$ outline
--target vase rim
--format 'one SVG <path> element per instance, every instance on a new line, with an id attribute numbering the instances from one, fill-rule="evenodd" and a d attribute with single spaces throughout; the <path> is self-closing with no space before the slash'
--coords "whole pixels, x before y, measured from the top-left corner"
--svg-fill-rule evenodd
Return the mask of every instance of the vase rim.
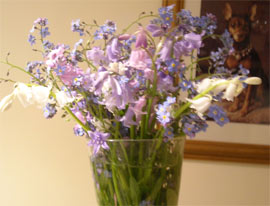
<path id="1" fill-rule="evenodd" d="M 161 139 L 157 138 L 152 138 L 154 139 L 107 139 L 106 142 L 149 142 L 158 141 Z M 168 141 L 175 141 L 184 140 L 185 138 L 185 136 L 178 136 L 180 137 L 170 138 L 169 137 Z"/>

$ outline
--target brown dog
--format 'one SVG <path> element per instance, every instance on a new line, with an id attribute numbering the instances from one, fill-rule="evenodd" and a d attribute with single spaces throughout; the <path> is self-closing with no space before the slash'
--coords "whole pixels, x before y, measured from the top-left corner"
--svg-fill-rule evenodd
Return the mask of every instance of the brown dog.
<path id="1" fill-rule="evenodd" d="M 233 45 L 234 51 L 226 60 L 226 65 L 228 69 L 232 70 L 233 73 L 237 73 L 239 69 L 240 64 L 245 68 L 249 70 L 249 76 L 256 76 L 262 78 L 264 86 L 268 87 L 268 80 L 266 75 L 264 74 L 259 57 L 257 53 L 252 46 L 250 40 L 251 22 L 255 20 L 256 13 L 257 7 L 255 3 L 250 10 L 246 15 L 235 15 L 233 12 L 230 4 L 226 2 L 224 12 L 224 17 L 227 22 L 227 28 L 231 35 L 234 41 Z M 251 105 L 262 106 L 264 103 L 264 90 L 263 86 L 248 86 L 243 93 L 243 94 L 236 98 L 234 102 L 229 109 L 229 111 L 234 112 L 239 110 L 241 116 L 245 116 L 251 109 Z"/>

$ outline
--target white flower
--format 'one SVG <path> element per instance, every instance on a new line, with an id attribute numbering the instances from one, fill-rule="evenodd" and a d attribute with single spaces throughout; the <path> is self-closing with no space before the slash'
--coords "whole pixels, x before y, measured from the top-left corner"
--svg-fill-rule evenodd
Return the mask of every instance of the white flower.
<path id="1" fill-rule="evenodd" d="M 188 101 L 192 104 L 191 105 L 190 107 L 196 110 L 196 111 L 199 116 L 199 117 L 203 119 L 203 113 L 206 112 L 211 105 L 212 97 L 208 95 L 206 96 L 204 96 L 196 100 L 188 99 L 186 100 Z"/>
<path id="2" fill-rule="evenodd" d="M 201 93 L 206 90 L 213 86 L 216 86 L 212 91 L 214 95 L 216 95 L 225 90 L 227 86 L 226 82 L 227 83 L 229 83 L 229 81 L 224 79 L 219 79 L 217 78 L 213 79 L 205 78 L 200 82 L 196 84 L 195 83 L 195 87 L 198 93 Z"/>
<path id="3" fill-rule="evenodd" d="M 15 96 L 14 92 L 4 97 L 0 102 L 0 112 L 3 112 L 9 109 L 11 106 L 15 97 Z"/>
<path id="4" fill-rule="evenodd" d="M 33 98 L 32 91 L 31 87 L 29 87 L 26 85 L 22 83 L 16 83 L 15 86 L 14 93 L 15 95 L 19 100 L 24 107 L 26 107 L 30 105 L 30 104 L 34 104 Z"/>
<path id="5" fill-rule="evenodd" d="M 47 104 L 47 103 L 51 100 L 49 99 L 50 93 L 51 88 L 50 87 L 38 86 L 32 86 L 32 96 L 33 94 L 32 102 L 38 105 L 39 108 L 41 108 Z"/>
<path id="6" fill-rule="evenodd" d="M 65 106 L 65 105 L 74 101 L 74 97 L 70 97 L 65 91 L 59 91 L 55 93 L 56 97 L 56 99 L 58 103 L 61 108 Z"/>
<path id="7" fill-rule="evenodd" d="M 212 79 L 206 78 L 204 79 L 200 82 L 196 84 L 195 83 L 195 87 L 198 93 L 200 93 L 207 89 L 208 88 L 212 85 Z"/>
<path id="8" fill-rule="evenodd" d="M 234 97 L 238 95 L 236 95 L 237 84 L 233 83 L 230 83 L 226 89 L 226 90 L 222 98 L 227 100 L 229 101 L 233 101 Z"/>
<path id="9" fill-rule="evenodd" d="M 217 86 L 211 91 L 215 94 L 213 95 L 216 95 L 223 91 L 227 88 L 229 81 L 224 79 L 215 79 L 213 83 L 213 86 Z"/>
<path id="10" fill-rule="evenodd" d="M 112 63 L 110 63 L 108 69 L 106 70 L 113 72 L 118 73 L 116 74 L 124 75 L 124 74 L 127 69 L 124 64 L 120 62 L 121 63 L 114 62 Z"/>

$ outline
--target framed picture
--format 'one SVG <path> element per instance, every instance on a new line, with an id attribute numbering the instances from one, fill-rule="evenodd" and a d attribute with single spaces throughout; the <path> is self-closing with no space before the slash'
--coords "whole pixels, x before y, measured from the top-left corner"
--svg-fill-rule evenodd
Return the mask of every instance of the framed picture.
<path id="1" fill-rule="evenodd" d="M 185 153 L 186 158 L 198 159 L 217 160 L 242 162 L 259 163 L 269 164 L 269 156 L 270 152 L 269 139 L 270 134 L 269 121 L 269 107 L 262 112 L 262 116 L 254 115 L 259 119 L 255 122 L 250 121 L 245 115 L 239 119 L 231 118 L 231 123 L 230 123 L 222 128 L 215 126 L 213 122 L 209 121 L 210 127 L 206 133 L 198 134 L 194 140 L 187 140 L 186 144 Z M 216 13 L 219 22 L 223 22 L 218 27 L 218 32 L 223 32 L 226 25 L 224 14 L 226 6 L 233 12 L 233 9 L 245 11 L 246 9 L 250 12 L 253 12 L 247 8 L 253 5 L 248 5 L 251 1 L 246 2 L 244 1 L 225 1 L 218 0 L 214 1 L 204 0 L 189 1 L 179 0 L 163 0 L 163 6 L 167 6 L 171 4 L 175 4 L 175 12 L 179 11 L 183 8 L 191 10 L 193 15 L 199 15 L 207 13 Z M 251 26 L 255 33 L 254 35 L 263 35 L 258 30 L 263 30 L 265 34 L 264 40 L 267 41 L 260 45 L 265 47 L 267 51 L 268 47 L 268 53 L 267 57 L 261 56 L 262 61 L 269 56 L 269 1 L 268 3 L 268 11 L 266 6 L 257 5 L 256 9 L 264 8 L 266 15 L 262 15 L 262 11 L 257 10 L 257 16 L 253 14 L 253 24 L 251 21 Z M 216 43 L 205 44 L 205 50 L 201 52 L 206 53 L 218 46 Z M 263 63 L 266 76 L 269 76 L 269 60 Z M 263 120 L 263 124 L 259 124 L 262 118 L 268 118 L 268 122 Z M 252 1 L 254 3 L 263 2 L 265 1 Z M 264 31 L 266 27 L 268 27 L 268 31 Z M 234 115 L 237 112 L 230 112 Z M 265 55 L 265 51 L 260 54 Z M 260 44 L 254 43 L 258 46 Z M 206 67 L 208 65 L 201 65 Z M 255 118 L 251 118 L 252 121 Z"/>

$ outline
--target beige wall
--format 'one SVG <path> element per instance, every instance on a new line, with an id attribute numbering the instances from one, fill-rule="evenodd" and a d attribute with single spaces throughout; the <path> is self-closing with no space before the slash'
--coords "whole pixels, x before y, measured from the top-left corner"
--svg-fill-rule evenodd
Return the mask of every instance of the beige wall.
<path id="1" fill-rule="evenodd" d="M 45 120 L 41 111 L 33 107 L 24 109 L 17 101 L 12 109 L 5 113 L 0 113 L 0 206 L 96 206 L 87 152 L 87 148 L 83 139 L 74 136 L 72 132 L 72 123 L 62 121 L 60 117 L 50 120 Z M 119 25 L 125 25 L 132 20 L 142 11 L 156 10 L 161 4 L 161 0 L 42 0 L 0 0 L 0 57 L 4 59 L 7 52 L 11 52 L 10 61 L 23 66 L 27 61 L 37 59 L 38 55 L 32 53 L 27 40 L 27 36 L 34 20 L 38 17 L 48 17 L 52 35 L 51 39 L 56 42 L 70 43 L 77 41 L 78 35 L 70 32 L 70 21 L 77 18 L 88 20 L 95 18 L 100 22 L 109 19 L 115 20 Z M 269 201 L 269 170 L 268 166 L 257 165 L 186 160 L 183 169 L 181 192 L 181 199 L 182 205 L 267 205 Z M 0 83 L 0 99 L 11 91 L 11 85 Z M 23 74 L 11 71 L 11 77 L 16 80 L 22 81 L 28 77 Z M 0 76 L 4 76 L 6 72 L 1 64 L 0 69 Z M 198 2 L 192 1 L 194 8 L 198 6 Z"/>

